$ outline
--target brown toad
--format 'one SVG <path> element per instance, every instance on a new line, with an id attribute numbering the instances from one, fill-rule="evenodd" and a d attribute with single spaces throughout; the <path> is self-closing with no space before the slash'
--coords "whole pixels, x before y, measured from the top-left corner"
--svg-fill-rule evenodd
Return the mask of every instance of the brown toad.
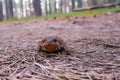
<path id="1" fill-rule="evenodd" d="M 43 40 L 39 42 L 38 51 L 39 52 L 44 52 L 48 53 L 57 52 L 66 51 L 67 49 L 67 48 L 64 41 L 60 38 L 56 36 L 49 36 L 43 39 Z"/>

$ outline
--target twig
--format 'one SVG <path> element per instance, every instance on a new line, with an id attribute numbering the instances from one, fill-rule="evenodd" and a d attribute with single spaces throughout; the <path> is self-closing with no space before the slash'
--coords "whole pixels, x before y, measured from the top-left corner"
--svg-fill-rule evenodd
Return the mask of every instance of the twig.
<path id="1" fill-rule="evenodd" d="M 91 76 L 87 73 L 86 74 L 89 79 L 89 80 L 93 80 Z"/>
<path id="2" fill-rule="evenodd" d="M 109 44 L 102 44 L 106 47 L 115 48 L 120 48 L 120 46 L 119 45 Z"/>
<path id="3" fill-rule="evenodd" d="M 5 62 L 0 62 L 0 66 L 3 65 L 7 64 L 11 64 L 12 62 L 13 61 L 9 61 Z"/>
<path id="4" fill-rule="evenodd" d="M 48 70 L 55 70 L 55 71 L 57 70 L 58 71 L 59 69 L 54 69 L 46 66 L 44 66 L 38 63 L 35 63 L 35 65 L 39 66 L 44 71 L 47 72 L 48 75 L 48 77 L 53 78 L 54 77 L 55 79 L 57 79 L 57 80 L 63 80 L 51 72 L 49 72 Z M 47 70 L 47 69 L 49 69 Z M 51 74 L 49 75 L 49 74 Z M 54 76 L 52 77 L 52 76 Z M 51 76 L 50 76 L 51 75 Z"/>
<path id="5" fill-rule="evenodd" d="M 10 76 L 9 75 L 5 74 L 0 74 L 0 77 Z"/>
<path id="6" fill-rule="evenodd" d="M 51 68 L 47 66 L 44 66 L 36 62 L 34 63 L 37 67 L 38 65 L 41 69 L 46 70 L 46 69 L 50 70 L 54 70 L 57 71 L 62 69 L 57 69 Z"/>
<path id="7" fill-rule="evenodd" d="M 16 70 L 11 74 L 9 75 L 12 76 L 17 73 L 17 72 L 20 67 L 18 66 Z"/>
<path id="8" fill-rule="evenodd" d="M 16 60 L 18 61 L 15 61 L 9 65 L 10 68 L 13 64 L 14 65 L 20 61 L 21 60 Z"/>
<path id="9" fill-rule="evenodd" d="M 52 68 L 53 66 L 48 62 L 50 61 L 46 60 L 45 61 L 49 66 L 50 67 Z"/>

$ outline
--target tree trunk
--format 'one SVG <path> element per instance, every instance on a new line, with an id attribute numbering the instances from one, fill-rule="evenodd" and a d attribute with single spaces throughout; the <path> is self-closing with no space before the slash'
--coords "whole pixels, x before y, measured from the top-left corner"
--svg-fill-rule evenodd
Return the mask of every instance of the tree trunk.
<path id="1" fill-rule="evenodd" d="M 82 1 L 81 0 L 77 0 L 78 4 L 78 8 L 82 7 Z"/>
<path id="2" fill-rule="evenodd" d="M 48 11 L 47 4 L 47 0 L 45 0 L 45 11 L 46 15 L 48 15 Z"/>
<path id="3" fill-rule="evenodd" d="M 60 0 L 60 13 L 63 13 L 63 6 L 62 8 L 63 4 L 62 0 Z"/>
<path id="4" fill-rule="evenodd" d="M 54 13 L 57 13 L 56 2 L 56 0 L 52 0 L 54 1 Z"/>
<path id="5" fill-rule="evenodd" d="M 51 0 L 49 0 L 49 14 L 52 14 L 52 11 Z"/>
<path id="6" fill-rule="evenodd" d="M 0 1 L 0 20 L 1 22 L 4 18 L 3 17 L 3 10 L 2 5 L 2 1 Z"/>
<path id="7" fill-rule="evenodd" d="M 23 0 L 20 0 L 20 7 L 22 15 L 21 13 L 21 15 L 24 16 L 23 4 Z"/>
<path id="8" fill-rule="evenodd" d="M 13 4 L 12 0 L 5 0 L 6 8 L 6 14 L 7 18 L 9 18 L 13 17 Z"/>
<path id="9" fill-rule="evenodd" d="M 66 0 L 63 1 L 64 5 L 64 11 L 66 14 L 66 7 L 67 9 Z"/>
<path id="10" fill-rule="evenodd" d="M 72 11 L 74 11 L 75 7 L 75 0 L 72 0 Z"/>
<path id="11" fill-rule="evenodd" d="M 54 1 L 52 0 L 50 0 L 51 10 L 51 14 L 54 13 Z"/>
<path id="12" fill-rule="evenodd" d="M 40 0 L 33 0 L 33 6 L 35 14 L 35 16 L 41 16 L 42 15 L 41 2 Z"/>
<path id="13" fill-rule="evenodd" d="M 32 13 L 32 12 L 31 9 L 32 11 L 31 6 L 31 2 L 30 1 L 32 0 L 28 0 L 29 11 L 29 15 L 33 14 Z"/>
<path id="14" fill-rule="evenodd" d="M 88 6 L 91 7 L 92 5 L 92 0 L 88 0 L 87 3 L 88 1 Z"/>
<path id="15" fill-rule="evenodd" d="M 97 1 L 96 0 L 92 0 L 92 4 L 93 6 L 97 6 Z"/>

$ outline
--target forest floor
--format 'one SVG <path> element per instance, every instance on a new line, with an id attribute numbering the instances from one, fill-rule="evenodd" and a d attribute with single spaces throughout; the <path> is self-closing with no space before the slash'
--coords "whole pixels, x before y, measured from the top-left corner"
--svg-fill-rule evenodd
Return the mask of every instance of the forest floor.
<path id="1" fill-rule="evenodd" d="M 63 18 L 59 19 L 34 20 L 28 21 L 11 22 L 9 23 L 5 22 L 1 22 L 0 25 L 0 80 L 120 80 L 120 12 L 115 12 L 117 13 L 108 13 L 97 15 L 90 16 L 76 17 L 72 17 L 64 19 Z M 40 53 L 37 52 L 38 42 L 47 36 L 57 36 L 63 39 L 70 50 L 71 50 L 70 55 L 62 54 L 56 54 L 53 56 L 49 57 L 45 56 L 41 56 Z"/>

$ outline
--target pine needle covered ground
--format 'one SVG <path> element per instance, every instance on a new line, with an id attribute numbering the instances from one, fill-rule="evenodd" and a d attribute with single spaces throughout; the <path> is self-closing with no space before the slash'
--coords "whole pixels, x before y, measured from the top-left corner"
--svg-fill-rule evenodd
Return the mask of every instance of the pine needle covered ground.
<path id="1" fill-rule="evenodd" d="M 25 21 L 14 22 L 8 23 L 4 22 L 0 23 L 0 80 L 120 80 L 120 26 L 120 14 L 119 12 L 113 13 L 108 12 L 100 15 L 96 15 L 80 17 L 75 17 L 56 19 L 52 19 L 52 18 L 44 20 L 40 20 L 36 19 L 34 20 L 23 22 Z M 66 55 L 64 52 L 61 54 L 56 54 L 52 56 L 48 57 L 44 54 L 38 53 L 37 50 L 38 42 L 47 36 L 52 36 L 57 36 L 63 39 L 70 50 L 70 55 Z"/>

